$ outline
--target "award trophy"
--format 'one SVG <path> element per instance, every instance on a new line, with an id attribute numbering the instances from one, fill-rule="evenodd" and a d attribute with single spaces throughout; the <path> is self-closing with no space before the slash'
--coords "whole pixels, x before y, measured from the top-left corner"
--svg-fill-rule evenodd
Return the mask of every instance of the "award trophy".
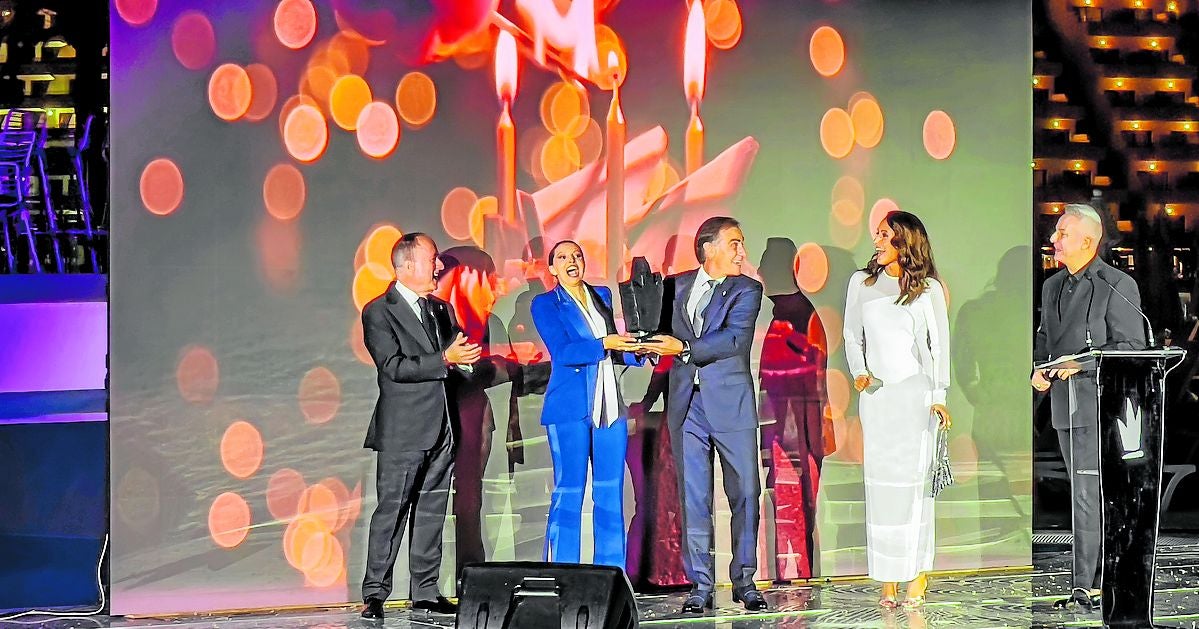
<path id="1" fill-rule="evenodd" d="M 618 284 L 623 314 L 627 332 L 635 336 L 639 343 L 654 342 L 649 338 L 656 333 L 660 323 L 663 300 L 663 279 L 660 273 L 651 272 L 650 266 L 644 257 L 635 257 L 632 262 L 630 279 Z"/>

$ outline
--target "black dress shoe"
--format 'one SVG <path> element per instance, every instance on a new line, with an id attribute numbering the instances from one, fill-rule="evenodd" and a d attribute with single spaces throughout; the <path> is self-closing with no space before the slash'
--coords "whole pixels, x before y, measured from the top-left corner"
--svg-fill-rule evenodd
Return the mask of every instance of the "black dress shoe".
<path id="1" fill-rule="evenodd" d="M 425 610 L 431 613 L 449 615 L 457 614 L 458 606 L 442 596 L 438 596 L 435 600 L 430 600 L 414 601 L 412 605 L 413 609 Z"/>
<path id="2" fill-rule="evenodd" d="M 365 604 L 361 612 L 361 617 L 365 619 L 380 620 L 384 619 L 383 601 L 378 599 L 369 598 L 365 600 Z"/>
<path id="3" fill-rule="evenodd" d="M 685 601 L 681 609 L 681 613 L 686 614 L 703 614 L 705 609 L 713 609 L 713 593 L 691 592 Z"/>
<path id="4" fill-rule="evenodd" d="M 762 611 L 767 610 L 768 606 L 761 592 L 754 588 L 750 587 L 740 591 L 735 589 L 732 594 L 733 602 L 742 602 L 746 610 L 753 611 Z"/>
<path id="5" fill-rule="evenodd" d="M 1093 594 L 1088 590 L 1081 588 L 1075 588 L 1072 592 L 1072 598 L 1075 603 L 1081 607 L 1085 607 L 1088 611 L 1092 611 L 1096 609 L 1101 609 L 1102 605 L 1102 599 L 1100 594 Z"/>

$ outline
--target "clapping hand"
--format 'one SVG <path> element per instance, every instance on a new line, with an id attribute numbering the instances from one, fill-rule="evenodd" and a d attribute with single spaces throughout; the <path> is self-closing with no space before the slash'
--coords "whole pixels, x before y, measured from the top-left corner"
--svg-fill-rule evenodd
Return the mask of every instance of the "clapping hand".
<path id="1" fill-rule="evenodd" d="M 471 342 L 463 333 L 459 332 L 453 341 L 443 354 L 445 361 L 450 364 L 461 365 L 471 365 L 480 360 L 482 348 L 479 344 Z"/>

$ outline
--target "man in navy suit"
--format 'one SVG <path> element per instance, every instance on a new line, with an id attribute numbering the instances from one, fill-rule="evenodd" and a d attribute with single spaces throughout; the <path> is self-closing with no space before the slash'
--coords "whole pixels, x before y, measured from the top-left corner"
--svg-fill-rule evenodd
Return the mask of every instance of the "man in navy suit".
<path id="1" fill-rule="evenodd" d="M 750 365 L 750 352 L 763 294 L 762 284 L 740 273 L 747 254 L 739 222 L 726 216 L 707 219 L 696 233 L 695 250 L 701 268 L 675 276 L 670 335 L 658 335 L 658 342 L 645 344 L 652 352 L 677 356 L 669 374 L 668 420 L 683 509 L 683 564 L 692 589 L 683 606 L 682 613 L 701 613 L 712 606 L 714 583 L 714 552 L 712 539 L 713 449 L 719 452 L 726 491 L 732 514 L 733 553 L 730 568 L 734 599 L 753 612 L 768 608 L 755 583 L 760 487 L 757 407 Z"/>

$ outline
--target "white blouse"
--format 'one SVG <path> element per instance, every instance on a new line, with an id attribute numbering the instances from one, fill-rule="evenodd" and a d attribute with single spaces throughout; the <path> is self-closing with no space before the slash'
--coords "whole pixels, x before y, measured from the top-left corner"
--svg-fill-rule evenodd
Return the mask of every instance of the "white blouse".
<path id="1" fill-rule="evenodd" d="M 594 427 L 609 426 L 619 418 L 619 406 L 617 394 L 617 386 L 613 362 L 610 355 L 605 354 L 605 358 L 599 363 L 592 416 L 592 422 Z M 606 321 L 595 306 L 589 289 L 584 292 L 585 304 L 574 299 L 596 339 L 601 339 L 607 335 Z"/>
<path id="2" fill-rule="evenodd" d="M 879 380 L 885 386 L 889 383 L 898 383 L 918 374 L 926 375 L 933 385 L 931 404 L 944 404 L 950 381 L 950 366 L 949 353 L 950 341 L 947 309 L 943 287 L 936 279 L 928 278 L 926 290 L 910 304 L 900 305 L 895 303 L 900 293 L 899 280 L 882 271 L 873 285 L 867 287 L 864 283 L 868 276 L 864 271 L 857 271 L 850 279 L 847 295 L 844 326 L 847 359 L 852 377 L 868 374 Z"/>

